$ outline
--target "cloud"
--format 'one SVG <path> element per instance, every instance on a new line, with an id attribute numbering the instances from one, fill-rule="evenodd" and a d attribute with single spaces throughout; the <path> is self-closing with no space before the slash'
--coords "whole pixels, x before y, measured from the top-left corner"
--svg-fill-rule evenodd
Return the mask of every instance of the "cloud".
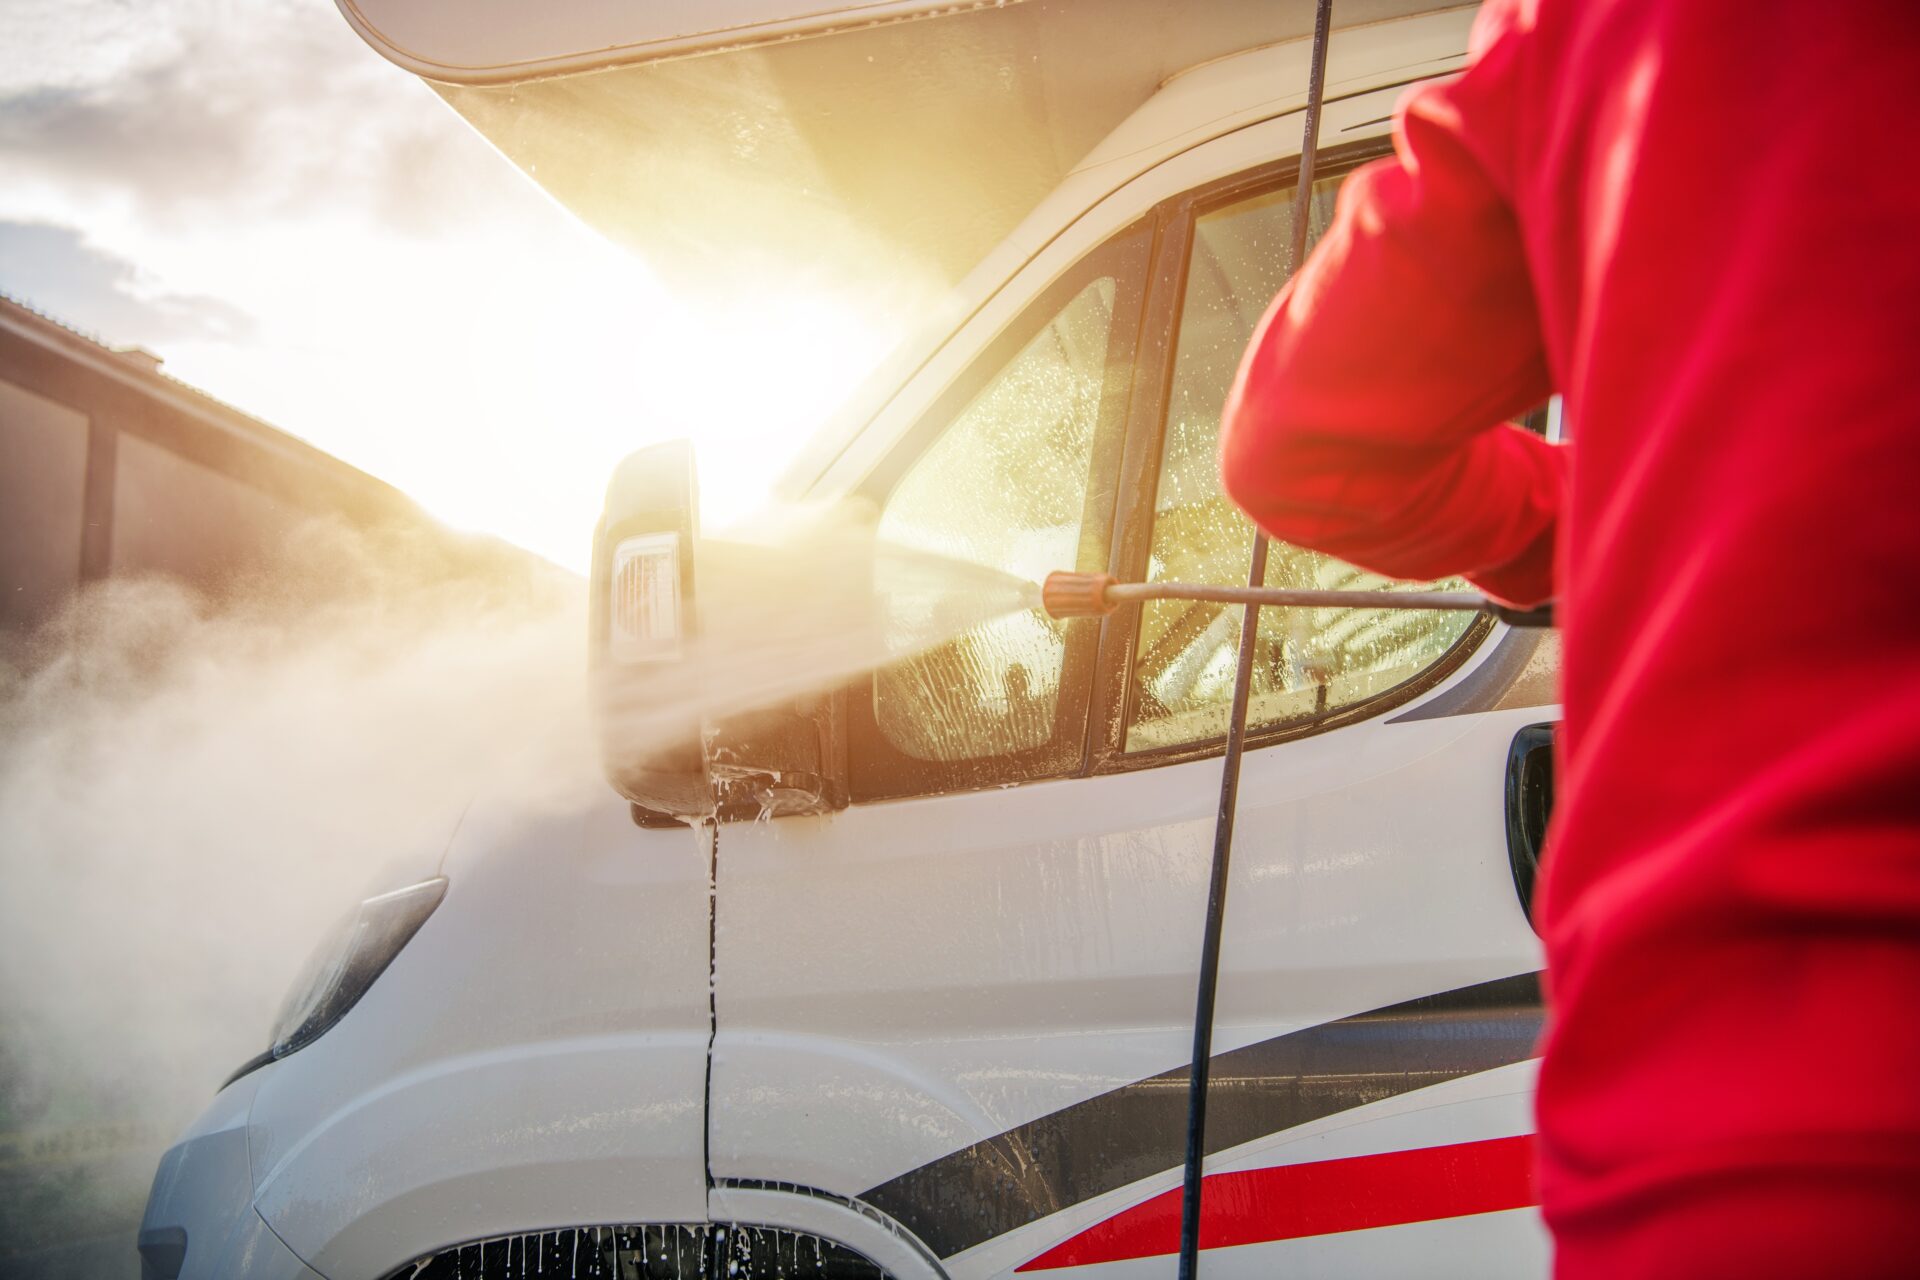
<path id="1" fill-rule="evenodd" d="M 78 0 L 79 19 L 95 30 L 118 30 L 114 55 L 88 62 L 74 53 L 71 35 L 49 22 L 22 22 L 25 44 L 44 43 L 41 72 L 17 50 L 0 75 L 0 169 L 62 189 L 120 196 L 152 224 L 176 224 L 351 208 L 395 230 L 427 234 L 448 217 L 471 218 L 464 194 L 499 162 L 481 146 L 448 148 L 443 131 L 422 120 L 429 90 L 378 59 L 358 41 L 330 4 L 277 1 L 239 9 L 211 0 L 180 0 L 135 11 L 108 0 Z"/>
<path id="2" fill-rule="evenodd" d="M 160 291 L 144 280 L 134 264 L 89 244 L 78 229 L 46 223 L 0 221 L 0 290 L 112 344 L 160 345 L 179 340 L 245 341 L 256 326 L 246 312 L 214 297 Z"/>

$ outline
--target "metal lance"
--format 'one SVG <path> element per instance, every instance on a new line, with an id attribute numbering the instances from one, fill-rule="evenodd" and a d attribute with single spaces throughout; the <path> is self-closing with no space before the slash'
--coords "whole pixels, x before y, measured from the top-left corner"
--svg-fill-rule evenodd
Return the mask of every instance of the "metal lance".
<path id="1" fill-rule="evenodd" d="M 1105 574 L 1081 574 L 1061 571 L 1050 574 L 1042 585 L 1042 604 L 1050 616 L 1060 619 L 1106 615 L 1124 604 L 1157 599 L 1180 599 L 1264 607 L 1385 609 L 1407 611 L 1474 611 L 1518 627 L 1554 627 L 1554 606 L 1550 603 L 1531 609 L 1515 608 L 1475 592 L 1273 588 L 1251 585 L 1244 587 L 1178 582 L 1126 583 Z"/>

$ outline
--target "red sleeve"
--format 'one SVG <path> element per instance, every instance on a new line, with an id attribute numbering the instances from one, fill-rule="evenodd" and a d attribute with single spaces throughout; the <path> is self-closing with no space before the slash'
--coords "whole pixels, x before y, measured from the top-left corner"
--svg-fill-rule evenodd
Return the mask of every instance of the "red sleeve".
<path id="1" fill-rule="evenodd" d="M 1303 269 L 1278 296 L 1253 337 L 1224 411 L 1221 471 L 1227 493 L 1274 537 L 1330 553 L 1388 576 L 1425 579 L 1460 573 L 1502 600 L 1530 605 L 1553 595 L 1552 547 L 1563 482 L 1562 450 L 1502 420 L 1537 406 L 1551 391 L 1529 272 L 1501 174 L 1509 147 L 1504 120 L 1523 35 L 1497 29 L 1471 69 L 1452 83 L 1418 89 L 1401 103 L 1393 155 L 1357 171 L 1342 190 L 1333 224 Z"/>

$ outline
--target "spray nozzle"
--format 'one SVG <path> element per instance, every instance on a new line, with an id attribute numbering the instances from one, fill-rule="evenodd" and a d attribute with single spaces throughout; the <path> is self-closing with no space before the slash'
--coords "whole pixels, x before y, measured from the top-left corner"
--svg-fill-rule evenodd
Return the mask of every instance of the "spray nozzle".
<path id="1" fill-rule="evenodd" d="M 1108 590 L 1117 580 L 1105 573 L 1085 574 L 1057 571 L 1048 575 L 1041 587 L 1042 606 L 1050 616 L 1057 619 L 1100 616 L 1113 612 L 1118 606 L 1118 601 L 1109 598 Z"/>

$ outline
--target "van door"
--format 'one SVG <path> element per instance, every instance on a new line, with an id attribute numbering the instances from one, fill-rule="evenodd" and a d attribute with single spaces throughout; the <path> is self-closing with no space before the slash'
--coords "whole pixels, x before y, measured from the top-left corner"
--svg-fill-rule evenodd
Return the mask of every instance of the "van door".
<path id="1" fill-rule="evenodd" d="M 714 1179 L 788 1183 L 862 1201 L 906 1227 L 956 1278 L 1083 1266 L 1104 1274 L 1160 1274 L 1174 1246 L 1192 1004 L 1237 617 L 1173 607 L 1060 624 L 1035 613 L 999 620 L 864 681 L 851 695 L 853 806 L 839 815 L 724 827 L 717 856 L 716 1021 L 708 1126 Z M 1541 1274 L 1546 1259 L 1527 1177 L 1537 949 L 1511 885 L 1500 804 L 1510 719 L 1540 720 L 1539 711 L 1423 715 L 1432 694 L 1462 687 L 1500 638 L 1469 622 L 1331 612 L 1264 620 L 1254 743 L 1245 765 L 1223 969 L 1210 1128 L 1209 1274 L 1447 1274 Z M 1286 239 L 1287 175 L 1276 171 L 1186 196 L 1110 242 L 1050 286 L 962 377 L 871 482 L 886 537 L 1035 578 L 1052 568 L 1243 581 L 1250 529 L 1218 496 L 1209 431 L 1247 335 L 1276 287 Z M 1269 582 L 1361 585 L 1355 569 L 1279 547 Z"/>

